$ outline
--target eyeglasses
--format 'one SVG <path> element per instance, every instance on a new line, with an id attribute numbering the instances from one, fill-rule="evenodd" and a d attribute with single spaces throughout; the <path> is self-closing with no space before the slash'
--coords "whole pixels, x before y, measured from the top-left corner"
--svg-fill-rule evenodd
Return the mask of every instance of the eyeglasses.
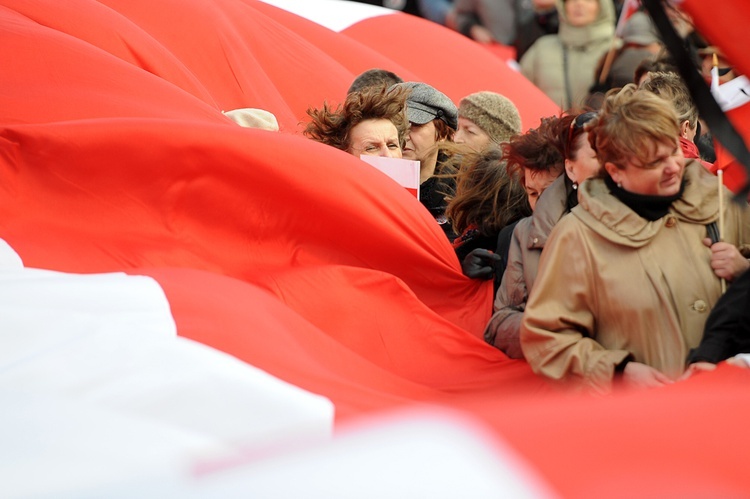
<path id="1" fill-rule="evenodd" d="M 598 112 L 594 111 L 578 114 L 571 122 L 566 139 L 564 154 L 566 159 L 572 159 L 574 151 L 574 145 L 575 141 L 582 132 L 585 124 L 598 116 Z"/>

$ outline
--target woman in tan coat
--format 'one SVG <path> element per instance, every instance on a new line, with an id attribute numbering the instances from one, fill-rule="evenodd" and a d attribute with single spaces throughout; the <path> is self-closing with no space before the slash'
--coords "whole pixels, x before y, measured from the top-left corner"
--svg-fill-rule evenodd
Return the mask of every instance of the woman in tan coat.
<path id="1" fill-rule="evenodd" d="M 580 183 L 599 172 L 601 168 L 589 144 L 584 125 L 597 115 L 593 112 L 574 115 L 566 115 L 559 120 L 553 132 L 556 137 L 550 140 L 559 150 L 564 162 L 565 174 L 556 178 L 538 199 L 532 216 L 521 220 L 515 227 L 508 254 L 507 266 L 494 300 L 494 312 L 486 328 L 484 335 L 487 342 L 495 346 L 512 358 L 523 358 L 520 342 L 520 324 L 529 294 L 537 275 L 539 260 L 550 233 L 559 220 L 578 204 L 577 188 Z"/>
<path id="2" fill-rule="evenodd" d="M 560 21 L 559 32 L 541 37 L 530 48 L 519 61 L 522 73 L 564 110 L 582 108 L 590 87 L 594 82 L 596 66 L 600 58 L 611 48 L 614 37 L 615 15 L 613 3 L 609 0 L 556 0 Z"/>
<path id="3" fill-rule="evenodd" d="M 730 281 L 750 266 L 737 248 L 750 239 L 750 214 L 745 206 L 724 202 L 723 242 L 711 243 L 709 226 L 720 219 L 717 179 L 696 161 L 686 161 L 679 146 L 680 130 L 677 115 L 669 103 L 630 84 L 605 100 L 600 116 L 591 122 L 589 140 L 606 172 L 603 178 L 590 179 L 579 187 L 579 204 L 554 227 L 541 258 L 538 276 L 528 302 L 521 327 L 522 351 L 535 372 L 556 380 L 580 380 L 597 391 L 608 391 L 617 372 L 628 385 L 660 386 L 682 375 L 688 352 L 699 344 L 708 314 L 721 294 L 720 277 Z M 727 201 L 732 194 L 725 189 Z"/>

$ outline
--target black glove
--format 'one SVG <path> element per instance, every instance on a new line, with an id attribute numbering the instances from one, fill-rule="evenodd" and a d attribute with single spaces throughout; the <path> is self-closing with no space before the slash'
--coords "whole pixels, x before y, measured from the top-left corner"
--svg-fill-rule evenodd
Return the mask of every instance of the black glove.
<path id="1" fill-rule="evenodd" d="M 478 248 L 468 253 L 462 262 L 462 273 L 468 277 L 476 279 L 492 279 L 494 275 L 494 263 L 502 261 L 500 256 L 486 249 Z"/>

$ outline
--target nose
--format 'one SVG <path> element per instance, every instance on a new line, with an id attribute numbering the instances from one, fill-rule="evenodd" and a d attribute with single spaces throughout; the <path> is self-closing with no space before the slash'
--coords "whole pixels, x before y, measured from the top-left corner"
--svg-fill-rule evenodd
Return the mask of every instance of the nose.
<path id="1" fill-rule="evenodd" d="M 402 158 L 402 152 L 400 148 L 394 149 L 390 149 L 386 146 L 382 147 L 379 152 L 379 156 L 383 157 L 398 158 Z"/>
<path id="2" fill-rule="evenodd" d="M 466 141 L 464 141 L 464 136 L 463 132 L 460 128 L 454 135 L 454 140 L 453 138 L 454 143 L 462 144 Z"/>
<path id="3" fill-rule="evenodd" d="M 534 197 L 528 196 L 528 201 L 530 208 L 532 212 L 534 211 L 536 202 L 536 198 Z"/>
<path id="4" fill-rule="evenodd" d="M 387 158 L 401 158 L 401 148 L 395 149 L 388 149 L 386 146 L 385 151 L 381 150 L 380 155 Z"/>
<path id="5" fill-rule="evenodd" d="M 683 168 L 684 162 L 684 156 L 681 154 L 675 155 L 669 157 L 666 164 L 665 169 L 665 173 L 672 175 L 677 174 Z"/>

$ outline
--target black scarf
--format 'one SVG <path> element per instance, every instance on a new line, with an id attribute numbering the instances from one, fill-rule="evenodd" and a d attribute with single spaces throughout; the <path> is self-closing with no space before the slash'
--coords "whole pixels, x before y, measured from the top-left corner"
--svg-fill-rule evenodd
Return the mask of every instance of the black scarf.
<path id="1" fill-rule="evenodd" d="M 607 175 L 604 180 L 611 193 L 623 203 L 644 219 L 651 221 L 658 220 L 667 214 L 672 203 L 681 197 L 685 188 L 686 178 L 682 181 L 679 192 L 676 195 L 668 196 L 644 195 L 632 193 L 621 188 Z"/>

